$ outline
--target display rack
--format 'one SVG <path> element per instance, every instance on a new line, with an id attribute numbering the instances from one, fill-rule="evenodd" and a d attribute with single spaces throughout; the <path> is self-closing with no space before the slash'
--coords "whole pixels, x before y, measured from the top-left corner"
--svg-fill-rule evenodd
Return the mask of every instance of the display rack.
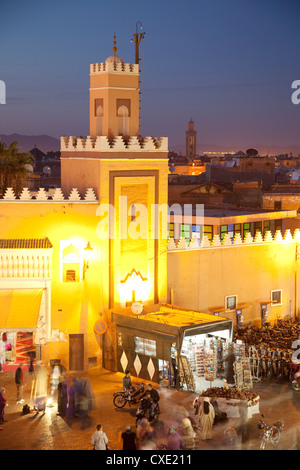
<path id="1" fill-rule="evenodd" d="M 197 346 L 196 353 L 195 351 L 196 369 L 196 376 L 200 378 L 205 376 L 205 354 L 204 347 L 202 346 Z"/>
<path id="2" fill-rule="evenodd" d="M 260 358 L 258 352 L 254 346 L 250 346 L 248 353 L 250 362 L 250 366 L 252 378 L 255 381 L 260 381 L 261 379 L 260 362 Z"/>
<path id="3" fill-rule="evenodd" d="M 214 349 L 208 349 L 210 350 L 206 351 L 205 358 L 205 379 L 208 381 L 212 382 L 216 379 L 217 373 L 217 357 L 216 350 Z"/>
<path id="4" fill-rule="evenodd" d="M 246 389 L 252 389 L 253 387 L 253 383 L 250 363 L 250 359 L 248 358 L 241 358 L 237 360 L 236 360 L 234 364 L 234 370 L 235 382 L 236 388 L 241 390 Z"/>
<path id="5" fill-rule="evenodd" d="M 187 389 L 194 392 L 195 390 L 195 385 L 193 373 L 188 359 L 187 356 L 181 355 L 179 357 L 179 370 L 181 383 L 186 385 Z"/>

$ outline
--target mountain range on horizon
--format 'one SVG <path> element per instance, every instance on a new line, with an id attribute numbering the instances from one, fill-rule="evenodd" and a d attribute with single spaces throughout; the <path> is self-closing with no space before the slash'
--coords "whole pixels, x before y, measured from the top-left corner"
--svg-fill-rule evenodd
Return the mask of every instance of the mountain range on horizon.
<path id="1" fill-rule="evenodd" d="M 201 143 L 197 145 L 197 154 L 202 155 L 208 152 L 237 152 L 241 150 L 245 153 L 248 148 L 253 148 L 257 149 L 260 155 L 269 155 L 271 156 L 285 154 L 296 156 L 300 156 L 300 145 L 291 145 L 283 146 L 263 144 L 256 145 L 250 144 L 241 146 L 237 144 L 227 145 Z M 10 135 L 0 134 L 0 140 L 7 145 L 14 141 L 18 142 L 21 149 L 25 152 L 29 151 L 36 147 L 45 153 L 52 151 L 60 151 L 60 140 L 54 137 L 47 135 L 24 135 L 15 133 Z M 169 143 L 169 150 L 185 156 L 185 144 L 173 144 Z"/>

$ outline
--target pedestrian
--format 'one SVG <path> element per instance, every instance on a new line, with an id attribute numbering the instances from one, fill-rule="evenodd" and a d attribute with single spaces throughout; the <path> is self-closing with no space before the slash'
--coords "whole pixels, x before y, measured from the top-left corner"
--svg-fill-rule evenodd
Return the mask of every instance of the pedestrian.
<path id="1" fill-rule="evenodd" d="M 15 375 L 15 381 L 17 388 L 17 403 L 21 403 L 24 402 L 23 397 L 23 389 L 25 381 L 23 370 L 23 365 L 22 362 L 16 370 Z"/>
<path id="2" fill-rule="evenodd" d="M 30 362 L 29 368 L 28 370 L 31 375 L 34 371 L 34 363 L 35 353 L 31 351 L 31 352 L 28 353 Z"/>
<path id="3" fill-rule="evenodd" d="M 123 441 L 123 450 L 136 450 L 136 433 L 133 431 L 132 430 L 131 426 L 126 426 L 126 428 L 124 432 L 123 432 L 121 436 Z"/>
<path id="4" fill-rule="evenodd" d="M 80 416 L 84 419 L 89 418 L 89 413 L 94 407 L 95 398 L 94 397 L 94 393 L 89 379 L 85 378 L 83 378 L 82 380 L 81 378 L 80 399 Z"/>
<path id="5" fill-rule="evenodd" d="M 35 384 L 34 397 L 41 396 L 47 396 L 48 394 L 48 374 L 46 369 L 42 361 L 38 361 L 36 365 L 35 376 Z"/>
<path id="6" fill-rule="evenodd" d="M 199 409 L 199 422 L 202 429 L 202 440 L 212 439 L 212 427 L 214 422 L 215 416 L 215 412 L 214 408 L 210 402 L 210 401 L 209 397 L 204 397 L 204 400 Z"/>
<path id="7" fill-rule="evenodd" d="M 191 450 L 195 449 L 195 437 L 196 435 L 192 426 L 191 422 L 189 418 L 183 418 L 182 421 L 182 427 L 181 434 L 182 438 L 181 443 L 181 447 L 185 450 Z"/>
<path id="8" fill-rule="evenodd" d="M 97 425 L 97 429 L 93 434 L 91 440 L 91 445 L 93 446 L 93 450 L 105 450 L 107 449 L 108 439 L 105 433 L 103 432 L 101 423 Z"/>
<path id="9" fill-rule="evenodd" d="M 167 436 L 167 449 L 170 450 L 180 450 L 181 448 L 181 442 L 182 438 L 181 434 L 177 431 L 174 425 L 169 426 L 169 430 Z"/>
<path id="10" fill-rule="evenodd" d="M 3 372 L 3 365 L 5 365 L 6 361 L 6 354 L 5 343 L 3 339 L 3 335 L 4 337 L 3 333 L 0 338 L 0 372 Z"/>
<path id="11" fill-rule="evenodd" d="M 64 379 L 63 376 L 59 376 L 59 382 L 57 388 L 57 405 L 58 413 L 56 413 L 62 417 L 66 416 L 68 401 L 67 384 Z"/>
<path id="12" fill-rule="evenodd" d="M 0 389 L 0 424 L 1 426 L 4 422 L 4 414 L 6 403 L 6 399 L 4 393 L 5 395 L 5 390 L 2 386 Z"/>
<path id="13" fill-rule="evenodd" d="M 247 400 L 241 400 L 239 408 L 240 416 L 240 424 L 239 429 L 241 433 L 241 436 L 242 442 L 245 442 L 247 438 L 247 430 L 248 410 L 248 404 Z"/>
<path id="14" fill-rule="evenodd" d="M 131 379 L 130 371 L 126 370 L 125 375 L 122 380 L 122 383 L 124 391 L 126 392 L 129 397 L 129 399 L 131 398 L 130 394 L 137 390 L 135 386 L 133 386 Z"/>
<path id="15" fill-rule="evenodd" d="M 225 378 L 228 384 L 234 385 L 235 384 L 234 371 L 234 365 L 236 357 L 235 356 L 234 349 L 232 345 L 230 345 L 228 349 L 228 353 L 226 357 L 225 358 L 225 369 L 224 374 L 225 372 Z"/>
<path id="16" fill-rule="evenodd" d="M 75 417 L 76 413 L 75 400 L 75 393 L 74 378 L 73 380 L 72 378 L 71 383 L 68 389 L 68 401 L 67 416 L 68 418 L 72 418 Z"/>

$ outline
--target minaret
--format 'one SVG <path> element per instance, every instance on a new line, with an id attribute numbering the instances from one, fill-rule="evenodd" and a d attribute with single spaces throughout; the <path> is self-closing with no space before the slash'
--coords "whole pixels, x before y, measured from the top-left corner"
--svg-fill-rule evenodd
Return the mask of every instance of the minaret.
<path id="1" fill-rule="evenodd" d="M 113 55 L 107 58 L 104 63 L 92 64 L 90 68 L 90 136 L 99 136 L 103 135 L 111 138 L 115 136 L 139 136 L 139 68 L 138 64 L 125 64 L 122 58 L 117 56 L 116 37 L 114 34 L 113 49 Z"/>
<path id="2" fill-rule="evenodd" d="M 166 302 L 167 296 L 167 214 L 158 213 L 167 207 L 168 199 L 168 138 L 139 137 L 139 65 L 126 63 L 117 55 L 116 41 L 114 36 L 113 55 L 101 63 L 95 63 L 90 66 L 90 78 L 91 82 L 90 95 L 90 135 L 86 137 L 61 137 L 61 181 L 63 194 L 68 194 L 76 187 L 82 199 L 85 195 L 88 188 L 92 188 L 99 204 L 95 229 L 98 236 L 101 255 L 101 281 L 105 308 L 123 307 L 135 300 L 147 304 Z"/>
<path id="3" fill-rule="evenodd" d="M 196 157 L 196 141 L 197 133 L 194 129 L 194 121 L 190 120 L 188 124 L 188 129 L 186 132 L 186 156 L 188 159 L 192 159 Z"/>

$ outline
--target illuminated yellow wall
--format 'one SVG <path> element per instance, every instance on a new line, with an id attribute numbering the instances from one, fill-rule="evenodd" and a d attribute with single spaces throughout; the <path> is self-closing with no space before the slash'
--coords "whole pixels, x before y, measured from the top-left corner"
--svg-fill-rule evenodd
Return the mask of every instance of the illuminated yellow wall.
<path id="1" fill-rule="evenodd" d="M 100 244 L 96 234 L 96 229 L 98 220 L 96 216 L 97 203 L 59 203 L 49 202 L 43 203 L 33 202 L 25 202 L 0 202 L 1 223 L 0 228 L 0 238 L 39 238 L 48 237 L 53 245 L 53 279 L 51 285 L 51 312 L 52 320 L 51 325 L 52 329 L 59 329 L 70 334 L 80 333 L 85 335 L 85 366 L 87 367 L 88 357 L 99 356 L 99 339 L 93 332 L 94 322 L 99 318 L 99 314 L 105 307 L 105 296 L 102 296 L 102 272 L 100 268 L 101 257 Z M 73 283 L 61 282 L 61 261 L 62 257 L 61 246 L 61 241 L 73 243 L 83 248 L 89 240 L 93 249 L 92 259 L 87 270 L 85 280 Z M 68 343 L 54 342 L 43 349 L 43 360 L 60 357 L 64 365 L 68 367 L 69 356 Z"/>
<path id="2" fill-rule="evenodd" d="M 168 287 L 173 286 L 174 296 L 174 304 L 205 312 L 211 312 L 213 307 L 225 307 L 225 296 L 238 295 L 238 302 L 251 306 L 242 311 L 246 323 L 250 321 L 260 322 L 260 302 L 271 300 L 271 291 L 282 289 L 282 306 L 268 307 L 269 315 L 267 320 L 273 322 L 278 315 L 282 317 L 290 313 L 293 315 L 298 312 L 299 304 L 299 266 L 300 261 L 296 261 L 296 242 L 253 244 L 249 246 L 237 246 L 168 252 Z M 221 314 L 235 321 L 235 313 L 226 313 Z"/>
<path id="3" fill-rule="evenodd" d="M 167 159 L 161 160 L 144 159 L 129 161 L 117 160 L 101 161 L 100 180 L 100 201 L 113 204 L 116 211 L 116 239 L 102 241 L 106 247 L 105 252 L 109 254 L 111 260 L 110 267 L 110 274 L 109 303 L 110 307 L 122 304 L 124 299 L 120 298 L 120 283 L 133 269 L 141 274 L 143 278 L 147 280 L 144 292 L 149 294 L 141 299 L 135 298 L 146 303 L 155 303 L 159 301 L 165 301 L 166 295 L 167 260 L 166 255 L 167 241 L 166 237 L 167 221 L 160 219 L 158 223 L 158 240 L 151 234 L 153 219 L 151 209 L 153 204 L 167 204 L 167 180 L 168 164 Z M 120 196 L 127 197 L 127 211 L 132 203 L 144 205 L 148 215 L 147 232 L 142 235 L 146 239 L 134 239 L 128 230 L 127 237 L 123 239 L 119 238 L 120 229 L 119 225 L 120 215 Z M 141 215 L 137 214 L 137 225 L 140 221 Z M 128 229 L 130 222 L 130 218 L 127 214 Z M 135 227 L 135 223 L 131 223 L 131 227 Z"/>

